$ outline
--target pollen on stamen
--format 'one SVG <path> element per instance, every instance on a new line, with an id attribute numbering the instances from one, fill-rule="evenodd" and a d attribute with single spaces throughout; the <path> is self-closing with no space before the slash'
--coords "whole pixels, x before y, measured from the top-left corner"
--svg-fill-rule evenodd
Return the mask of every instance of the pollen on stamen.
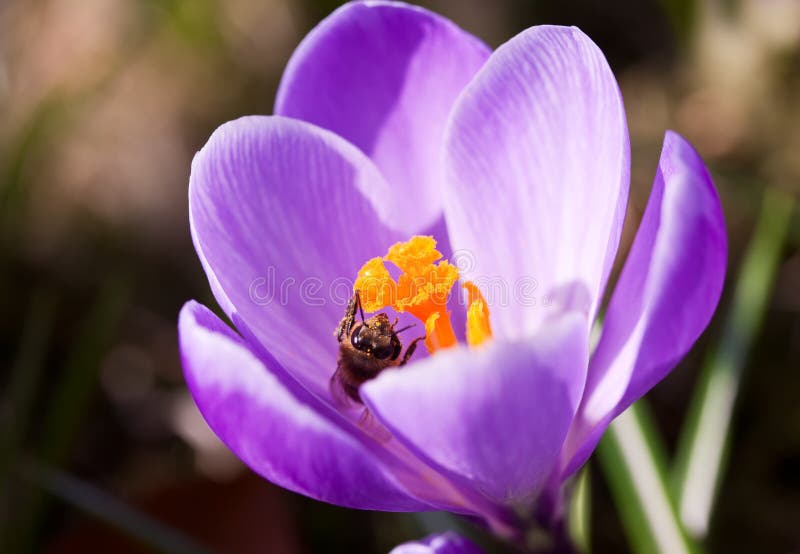
<path id="1" fill-rule="evenodd" d="M 366 262 L 359 271 L 354 289 L 359 291 L 363 309 L 369 312 L 374 312 L 388 306 L 394 307 L 397 299 L 397 283 L 393 280 L 385 266 L 381 257 L 375 257 Z"/>
<path id="2" fill-rule="evenodd" d="M 409 312 L 426 325 L 426 346 L 430 353 L 456 345 L 457 341 L 447 309 L 447 301 L 453 286 L 459 277 L 457 268 L 442 258 L 442 254 L 436 250 L 436 241 L 432 237 L 415 236 L 408 241 L 392 245 L 384 258 L 372 258 L 359 271 L 354 288 L 360 292 L 364 308 L 372 312 L 388 306 L 399 312 Z M 383 262 L 390 262 L 404 272 L 394 282 Z"/>

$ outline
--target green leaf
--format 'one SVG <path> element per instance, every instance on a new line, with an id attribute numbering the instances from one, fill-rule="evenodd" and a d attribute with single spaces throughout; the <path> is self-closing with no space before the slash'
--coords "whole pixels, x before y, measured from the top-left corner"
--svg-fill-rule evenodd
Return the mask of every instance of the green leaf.
<path id="1" fill-rule="evenodd" d="M 732 418 L 744 367 L 754 339 L 762 324 L 788 232 L 794 205 L 793 198 L 777 190 L 767 190 L 753 239 L 745 256 L 736 286 L 732 305 L 719 344 L 710 353 L 703 368 L 699 384 L 691 403 L 688 417 L 680 438 L 673 481 L 674 494 L 677 499 L 681 520 L 693 536 L 704 537 L 707 533 L 714 502 L 721 478 L 726 469 L 728 445 Z"/>
<path id="2" fill-rule="evenodd" d="M 582 552 L 587 553 L 590 551 L 590 543 L 591 531 L 590 527 L 591 513 L 591 484 L 590 469 L 587 464 L 580 473 L 575 481 L 569 506 L 568 521 L 568 531 L 573 544 Z"/>
<path id="3" fill-rule="evenodd" d="M 128 300 L 128 284 L 118 277 L 112 276 L 108 280 L 96 298 L 95 302 L 79 329 L 79 333 L 66 360 L 64 369 L 48 406 L 48 415 L 45 420 L 41 453 L 42 458 L 48 462 L 59 464 L 68 456 L 89 407 L 89 403 L 98 385 L 99 367 L 112 342 L 119 321 Z"/>
<path id="4" fill-rule="evenodd" d="M 617 508 L 632 549 L 636 552 L 649 554 L 659 552 L 671 554 L 698 553 L 700 549 L 687 535 L 679 522 L 674 504 L 669 494 L 664 451 L 643 400 L 640 400 L 620 416 L 612 423 L 599 444 L 598 453 L 600 463 L 609 485 Z"/>
<path id="5" fill-rule="evenodd" d="M 129 295 L 128 285 L 117 278 L 111 277 L 101 291 L 82 324 L 67 357 L 51 398 L 47 402 L 47 408 L 43 423 L 42 440 L 38 450 L 40 459 L 55 466 L 62 465 L 67 461 L 76 438 L 80 431 L 98 383 L 99 366 L 111 343 Z M 7 537 L 10 552 L 27 552 L 34 551 L 46 518 L 49 498 L 37 488 L 31 488 L 15 507 L 14 516 L 14 532 Z"/>
<path id="6" fill-rule="evenodd" d="M 29 311 L 25 320 L 18 354 L 11 370 L 8 386 L 3 399 L 3 412 L 0 421 L 0 552 L 8 542 L 9 530 L 14 527 L 18 489 L 11 480 L 11 476 L 30 425 L 37 393 L 39 391 L 55 317 L 56 298 L 52 291 L 39 290 L 34 293 Z"/>
<path id="7" fill-rule="evenodd" d="M 692 37 L 692 32 L 696 25 L 698 8 L 695 0 L 660 0 L 660 5 L 670 21 L 673 30 L 681 46 L 687 46 Z"/>

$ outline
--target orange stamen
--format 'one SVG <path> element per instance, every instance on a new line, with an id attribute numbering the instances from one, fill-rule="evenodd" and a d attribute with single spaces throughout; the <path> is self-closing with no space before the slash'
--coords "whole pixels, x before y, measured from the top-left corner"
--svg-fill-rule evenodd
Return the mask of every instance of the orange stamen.
<path id="1" fill-rule="evenodd" d="M 470 346 L 477 346 L 482 344 L 492 337 L 489 309 L 484 297 L 478 288 L 474 283 L 467 281 L 463 285 L 468 294 L 468 302 L 466 335 L 467 341 Z"/>
<path id="2" fill-rule="evenodd" d="M 363 308 L 371 312 L 390 306 L 398 312 L 409 312 L 426 325 L 426 346 L 431 353 L 443 348 L 454 346 L 457 342 L 447 309 L 447 302 L 451 289 L 459 277 L 457 268 L 446 261 L 441 261 L 442 255 L 436 248 L 436 242 L 432 237 L 416 236 L 407 241 L 393 245 L 384 258 L 372 258 L 359 271 L 354 288 L 360 292 Z M 395 283 L 384 264 L 387 260 L 403 271 Z"/>
<path id="3" fill-rule="evenodd" d="M 382 257 L 375 257 L 366 262 L 359 271 L 354 288 L 360 292 L 360 298 L 363 309 L 369 312 L 374 312 L 388 306 L 394 306 L 397 296 L 397 285 L 384 265 Z"/>
<path id="4" fill-rule="evenodd" d="M 457 343 L 448 312 L 443 317 L 441 312 L 433 312 L 428 317 L 425 322 L 426 337 L 424 342 L 428 351 L 432 353 L 440 349 L 452 347 Z"/>

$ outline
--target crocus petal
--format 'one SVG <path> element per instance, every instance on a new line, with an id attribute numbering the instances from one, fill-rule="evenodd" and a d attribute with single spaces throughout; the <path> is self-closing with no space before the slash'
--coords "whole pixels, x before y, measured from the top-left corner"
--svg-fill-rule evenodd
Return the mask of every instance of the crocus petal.
<path id="1" fill-rule="evenodd" d="M 616 81 L 600 49 L 577 28 L 542 26 L 523 31 L 496 51 L 464 91 L 455 106 L 446 135 L 445 160 L 447 175 L 444 209 L 454 251 L 472 252 L 475 266 L 462 277 L 491 288 L 499 285 L 503 290 L 488 294 L 495 334 L 512 339 L 530 335 L 556 307 L 583 310 L 591 321 L 617 250 L 629 184 L 629 144 L 624 109 Z M 490 297 L 500 293 L 514 301 L 502 302 Z"/>
<path id="2" fill-rule="evenodd" d="M 481 554 L 482 550 L 473 543 L 465 538 L 453 532 L 446 532 L 442 534 L 431 535 L 419 541 L 407 542 L 396 547 L 388 554 Z"/>
<path id="3" fill-rule="evenodd" d="M 332 332 L 343 315 L 357 269 L 366 261 L 402 237 L 384 227 L 369 198 L 389 189 L 374 165 L 360 151 L 333 133 L 300 121 L 274 116 L 242 118 L 219 127 L 193 161 L 190 185 L 190 220 L 195 244 L 218 300 L 230 317 L 236 312 L 267 350 L 318 394 L 327 394 L 327 382 L 336 366 L 337 344 Z"/>
<path id="4" fill-rule="evenodd" d="M 275 112 L 314 123 L 339 134 L 369 155 L 392 185 L 392 189 L 377 200 L 392 208 L 386 221 L 407 235 L 415 234 L 432 225 L 441 214 L 441 192 L 442 174 L 440 149 L 447 117 L 458 94 L 488 57 L 489 49 L 481 42 L 444 18 L 421 8 L 397 2 L 359 2 L 345 5 L 320 23 L 304 40 L 295 52 L 285 71 L 276 100 Z"/>
<path id="5" fill-rule="evenodd" d="M 259 475 L 283 487 L 319 500 L 354 508 L 400 511 L 426 509 L 427 505 L 414 500 L 384 470 L 378 460 L 353 437 L 300 400 L 283 384 L 270 367 L 258 358 L 231 330 L 206 308 L 190 301 L 182 309 L 179 322 L 180 349 L 187 384 L 196 403 L 210 427 L 234 453 Z"/>
<path id="6" fill-rule="evenodd" d="M 706 327 L 717 305 L 722 289 L 726 267 L 727 245 L 723 212 L 710 176 L 701 159 L 688 142 L 674 132 L 667 132 L 651 195 L 640 227 L 608 308 L 600 340 L 591 360 L 584 399 L 570 437 L 568 457 L 578 450 L 568 470 L 577 469 L 591 453 L 607 423 L 655 385 L 678 363 Z"/>
<path id="7" fill-rule="evenodd" d="M 414 451 L 468 480 L 479 491 L 493 501 L 505 504 L 525 503 L 531 500 L 556 461 L 563 441 L 579 402 L 584 382 L 588 355 L 583 317 L 567 313 L 531 340 L 514 343 L 495 341 L 478 350 L 457 347 L 401 369 L 384 371 L 378 378 L 362 386 L 361 393 L 373 414 Z"/>

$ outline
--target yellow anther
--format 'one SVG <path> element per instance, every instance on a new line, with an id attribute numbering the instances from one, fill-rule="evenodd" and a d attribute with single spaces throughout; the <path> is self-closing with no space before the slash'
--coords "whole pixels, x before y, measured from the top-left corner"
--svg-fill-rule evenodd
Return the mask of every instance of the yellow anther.
<path id="1" fill-rule="evenodd" d="M 478 288 L 474 283 L 468 281 L 464 283 L 463 287 L 467 290 L 468 296 L 468 301 L 466 335 L 467 341 L 470 346 L 479 346 L 492 337 L 489 309 L 485 299 Z"/>

